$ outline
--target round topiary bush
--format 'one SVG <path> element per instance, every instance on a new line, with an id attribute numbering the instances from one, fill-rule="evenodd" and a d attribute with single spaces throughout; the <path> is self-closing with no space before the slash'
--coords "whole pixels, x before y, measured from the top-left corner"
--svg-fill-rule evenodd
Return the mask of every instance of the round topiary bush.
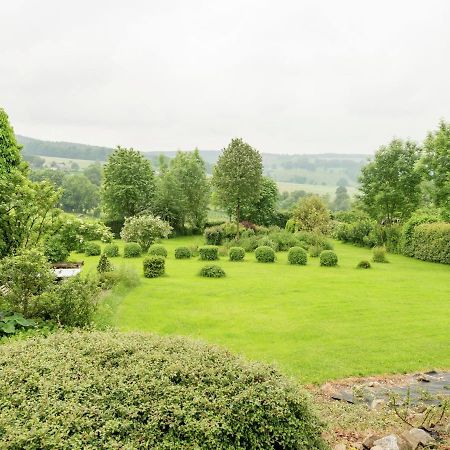
<path id="1" fill-rule="evenodd" d="M 267 246 L 261 246 L 255 249 L 255 256 L 258 262 L 268 263 L 270 262 L 274 262 L 275 260 L 275 252 L 271 247 Z"/>
<path id="2" fill-rule="evenodd" d="M 214 245 L 208 245 L 200 247 L 199 248 L 199 255 L 201 260 L 217 260 L 218 258 L 218 247 Z"/>
<path id="3" fill-rule="evenodd" d="M 124 244 L 124 257 L 127 258 L 140 257 L 142 253 L 142 249 L 141 245 L 135 242 L 129 242 Z"/>
<path id="4" fill-rule="evenodd" d="M 117 244 L 112 243 L 110 244 L 106 244 L 104 248 L 103 253 L 108 257 L 115 257 L 119 256 L 119 248 Z"/>
<path id="5" fill-rule="evenodd" d="M 160 256 L 166 258 L 168 254 L 167 250 L 163 245 L 159 244 L 152 244 L 148 252 L 149 255 Z"/>
<path id="6" fill-rule="evenodd" d="M 100 245 L 94 242 L 86 242 L 84 245 L 84 253 L 88 256 L 97 256 L 101 254 L 101 249 Z"/>
<path id="7" fill-rule="evenodd" d="M 371 266 L 370 262 L 366 260 L 363 260 L 358 263 L 357 268 L 362 269 L 370 269 L 371 267 Z"/>
<path id="8" fill-rule="evenodd" d="M 387 263 L 388 261 L 386 255 L 386 249 L 383 247 L 374 247 L 373 250 L 373 261 L 379 263 Z"/>
<path id="9" fill-rule="evenodd" d="M 312 412 L 304 390 L 270 366 L 245 360 L 223 349 L 181 337 L 162 337 L 152 334 L 74 331 L 53 333 L 46 337 L 12 341 L 1 346 L 0 365 L 2 372 L 0 379 L 0 448 L 62 448 L 83 449 L 193 449 L 328 449 L 321 437 L 322 425 Z"/>
<path id="10" fill-rule="evenodd" d="M 154 278 L 162 276 L 165 272 L 165 257 L 157 255 L 153 255 L 144 259 L 143 263 L 144 275 L 147 278 Z"/>
<path id="11" fill-rule="evenodd" d="M 307 263 L 307 254 L 306 250 L 301 247 L 297 246 L 290 248 L 288 254 L 288 261 L 290 264 L 301 265 L 306 265 Z"/>
<path id="12" fill-rule="evenodd" d="M 226 276 L 225 272 L 220 266 L 214 265 L 208 265 L 203 267 L 200 271 L 200 275 L 203 277 L 216 278 L 221 278 Z"/>
<path id="13" fill-rule="evenodd" d="M 320 253 L 320 265 L 329 267 L 336 266 L 338 263 L 338 258 L 335 252 L 330 250 L 325 250 Z"/>
<path id="14" fill-rule="evenodd" d="M 175 249 L 175 258 L 178 259 L 187 259 L 191 258 L 191 250 L 187 247 L 179 247 Z"/>
<path id="15" fill-rule="evenodd" d="M 245 252 L 244 248 L 240 247 L 231 247 L 229 251 L 229 257 L 230 261 L 241 261 L 243 260 L 245 256 Z"/>

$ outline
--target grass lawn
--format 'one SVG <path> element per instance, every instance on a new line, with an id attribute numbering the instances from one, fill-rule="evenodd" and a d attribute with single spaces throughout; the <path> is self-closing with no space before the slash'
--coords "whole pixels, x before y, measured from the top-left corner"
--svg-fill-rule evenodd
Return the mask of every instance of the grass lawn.
<path id="1" fill-rule="evenodd" d="M 221 279 L 205 279 L 197 275 L 204 262 L 194 258 L 190 260 L 175 260 L 173 254 L 174 247 L 202 243 L 202 237 L 175 238 L 164 242 L 169 251 L 165 276 L 157 279 L 143 279 L 139 286 L 124 294 L 118 303 L 113 324 L 122 331 L 143 331 L 191 336 L 225 346 L 250 358 L 274 363 L 285 372 L 305 382 L 317 382 L 350 376 L 408 372 L 436 368 L 450 368 L 450 266 L 424 262 L 398 255 L 389 255 L 389 264 L 372 264 L 371 270 L 355 269 L 359 260 L 371 258 L 371 250 L 335 242 L 335 249 L 339 257 L 339 268 L 320 268 L 318 258 L 310 258 L 307 266 L 289 266 L 286 252 L 278 253 L 276 264 L 257 263 L 253 253 L 247 254 L 245 262 L 230 262 L 224 257 L 218 262 L 226 271 L 228 277 Z M 142 272 L 142 259 L 112 258 L 113 265 L 127 264 Z M 94 270 L 99 258 L 75 254 L 72 259 L 84 259 L 86 271 Z"/>

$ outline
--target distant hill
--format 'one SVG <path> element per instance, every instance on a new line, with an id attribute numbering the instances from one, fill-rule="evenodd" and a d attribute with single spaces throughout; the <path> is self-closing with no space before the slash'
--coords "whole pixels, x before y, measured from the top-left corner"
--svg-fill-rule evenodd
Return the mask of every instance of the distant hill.
<path id="1" fill-rule="evenodd" d="M 314 185 L 335 186 L 339 184 L 351 186 L 355 186 L 362 166 L 366 163 L 369 155 L 363 154 L 336 154 L 332 153 L 312 155 L 266 154 L 262 154 L 265 173 L 277 181 L 281 182 Z M 60 158 L 66 158 L 72 160 L 86 160 L 104 162 L 114 150 L 113 148 L 95 146 L 77 143 L 45 141 L 17 135 L 18 142 L 22 144 L 24 155 Z M 205 161 L 209 173 L 220 155 L 220 150 L 201 150 L 200 154 Z M 142 153 L 156 165 L 160 154 L 172 159 L 176 155 L 176 151 L 148 151 Z"/>

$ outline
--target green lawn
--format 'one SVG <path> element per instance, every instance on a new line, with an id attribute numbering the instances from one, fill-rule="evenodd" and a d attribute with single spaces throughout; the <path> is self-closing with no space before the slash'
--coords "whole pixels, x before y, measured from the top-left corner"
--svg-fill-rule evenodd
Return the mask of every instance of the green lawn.
<path id="1" fill-rule="evenodd" d="M 363 259 L 370 259 L 370 250 L 337 243 L 335 249 L 339 257 L 339 268 L 321 268 L 317 259 L 310 258 L 307 266 L 291 266 L 287 264 L 287 253 L 278 253 L 276 264 L 263 264 L 255 262 L 254 254 L 247 254 L 245 262 L 230 262 L 223 256 L 219 262 L 228 275 L 223 279 L 205 279 L 196 275 L 204 262 L 196 260 L 174 260 L 173 251 L 176 246 L 201 243 L 201 237 L 172 239 L 164 242 L 169 251 L 166 267 L 167 276 L 157 279 L 143 279 L 140 285 L 124 295 L 118 305 L 114 321 L 116 326 L 123 331 L 139 330 L 167 334 L 188 335 L 223 345 L 248 357 L 276 364 L 285 372 L 305 382 L 315 382 L 355 375 L 409 372 L 435 368 L 450 368 L 450 266 L 428 263 L 397 255 L 389 255 L 390 264 L 373 264 L 370 270 L 355 269 L 356 264 Z M 142 259 L 130 260 L 114 258 L 113 263 L 132 265 L 142 272 Z M 74 255 L 75 259 L 85 259 L 87 271 L 92 270 L 99 258 Z"/>

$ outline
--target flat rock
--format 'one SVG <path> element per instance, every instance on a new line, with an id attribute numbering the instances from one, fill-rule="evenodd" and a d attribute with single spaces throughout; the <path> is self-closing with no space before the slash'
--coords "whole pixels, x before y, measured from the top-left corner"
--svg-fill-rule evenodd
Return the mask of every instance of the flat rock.
<path id="1" fill-rule="evenodd" d="M 420 445 L 425 446 L 429 444 L 434 442 L 434 438 L 430 434 L 423 430 L 418 428 L 414 428 L 404 433 L 400 436 L 408 442 L 413 450 L 415 450 Z"/>
<path id="2" fill-rule="evenodd" d="M 391 434 L 375 441 L 374 446 L 379 446 L 383 450 L 411 450 L 410 444 L 402 438 L 394 434 Z"/>

